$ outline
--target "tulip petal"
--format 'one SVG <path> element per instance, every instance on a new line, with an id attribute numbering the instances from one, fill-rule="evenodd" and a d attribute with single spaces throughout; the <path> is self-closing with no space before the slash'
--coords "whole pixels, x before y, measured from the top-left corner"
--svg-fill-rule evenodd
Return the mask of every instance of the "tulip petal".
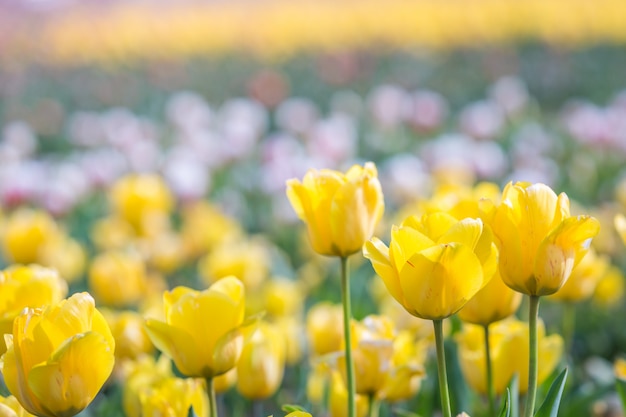
<path id="1" fill-rule="evenodd" d="M 28 375 L 28 385 L 40 402 L 45 403 L 46 407 L 53 412 L 55 417 L 69 417 L 73 416 L 83 409 L 91 402 L 111 373 L 114 365 L 114 356 L 111 347 L 103 336 L 94 332 L 89 332 L 75 336 L 67 340 L 46 364 L 34 367 Z"/>
<path id="2" fill-rule="evenodd" d="M 483 272 L 479 261 L 471 249 L 464 245 L 455 243 L 443 245 L 438 245 L 415 254 L 409 259 L 400 271 L 400 282 L 408 304 L 414 310 L 414 314 L 421 318 L 433 320 L 446 318 L 455 313 L 482 287 L 483 279 Z"/>
<path id="3" fill-rule="evenodd" d="M 626 243 L 626 216 L 625 216 L 621 214 L 617 214 L 614 219 L 614 226 L 625 245 Z"/>
<path id="4" fill-rule="evenodd" d="M 73 335 L 91 330 L 92 319 L 95 308 L 95 302 L 93 298 L 89 293 L 84 292 L 75 294 L 69 298 L 60 302 L 58 305 L 48 307 L 40 326 L 47 339 L 51 341 L 52 345 L 57 346 Z M 44 337 L 38 337 L 37 340 L 44 340 Z"/>
<path id="5" fill-rule="evenodd" d="M 180 372 L 188 376 L 196 376 L 197 370 L 202 368 L 200 360 L 207 358 L 199 358 L 198 351 L 195 340 L 190 334 L 183 330 L 154 319 L 147 319 L 145 323 L 146 329 L 151 340 L 157 348 L 171 358 Z"/>
<path id="6" fill-rule="evenodd" d="M 527 282 L 527 288 L 533 295 L 547 295 L 552 294 L 559 290 L 569 277 L 573 268 L 588 251 L 590 241 L 599 231 L 599 223 L 595 218 L 587 216 L 579 216 L 567 218 L 545 238 L 537 252 L 534 268 L 534 276 Z"/>
<path id="7" fill-rule="evenodd" d="M 480 239 L 483 229 L 483 222 L 479 219 L 466 218 L 455 223 L 446 231 L 445 231 L 437 241 L 438 244 L 442 244 L 456 242 L 463 244 L 474 250 Z"/>
<path id="8" fill-rule="evenodd" d="M 402 226 L 392 228 L 391 234 L 390 253 L 389 255 L 392 266 L 399 271 L 410 257 L 414 254 L 434 245 L 435 243 L 432 239 L 414 228 Z"/>
<path id="9" fill-rule="evenodd" d="M 213 372 L 213 376 L 217 376 L 225 373 L 234 367 L 239 359 L 243 349 L 244 341 L 243 332 L 239 329 L 234 329 L 221 337 L 216 343 L 212 354 Z"/>
<path id="10" fill-rule="evenodd" d="M 405 301 L 400 284 L 398 273 L 391 263 L 389 256 L 389 248 L 379 239 L 375 237 L 364 244 L 363 253 L 364 257 L 370 260 L 375 271 L 380 276 L 391 295 L 394 298 L 403 305 L 405 305 Z"/>

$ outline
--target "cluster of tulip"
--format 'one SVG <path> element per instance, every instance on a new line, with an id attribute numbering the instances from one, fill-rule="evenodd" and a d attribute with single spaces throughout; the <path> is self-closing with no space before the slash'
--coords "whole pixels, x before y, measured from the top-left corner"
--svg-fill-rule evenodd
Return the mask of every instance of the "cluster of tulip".
<path id="1" fill-rule="evenodd" d="M 95 400 L 102 406 L 116 387 L 121 387 L 120 406 L 126 416 L 187 416 L 190 410 L 199 417 L 244 414 L 251 403 L 259 416 L 267 399 L 283 403 L 304 403 L 315 415 L 376 416 L 390 404 L 408 403 L 434 375 L 427 374 L 433 345 L 436 353 L 441 409 L 445 417 L 452 416 L 443 339 L 455 341 L 464 378 L 477 393 L 486 395 L 489 415 L 495 417 L 497 397 L 503 397 L 505 415 L 517 415 L 511 381 L 526 395 L 525 416 L 534 416 L 538 385 L 549 378 L 570 348 L 573 328 L 548 337 L 538 313 L 540 297 L 571 303 L 590 297 L 603 281 L 623 282 L 606 257 L 595 253 L 590 242 L 599 232 L 599 221 L 588 215 L 571 216 L 569 198 L 542 184 L 510 183 L 502 190 L 489 183 L 474 188 L 445 186 L 423 205 L 409 207 L 392 231 L 388 245 L 373 235 L 380 233 L 385 206 L 376 166 L 370 162 L 344 172 L 312 169 L 300 180 L 287 181 L 287 196 L 297 216 L 305 222 L 311 247 L 315 253 L 340 259 L 341 306 L 324 301 L 310 306 L 303 321 L 307 294 L 319 289 L 322 276 L 333 273 L 333 263 L 310 252 L 296 271 L 297 281 L 277 272 L 288 263 L 279 248 L 260 236 L 249 236 L 238 222 L 204 200 L 187 202 L 175 223 L 172 213 L 176 202 L 160 177 L 152 175 L 129 175 L 116 182 L 109 191 L 110 211 L 91 226 L 92 256 L 46 213 L 18 208 L 3 219 L 0 236 L 5 259 L 14 264 L 0 273 L 0 325 L 5 335 L 1 369 L 10 396 L 2 399 L 0 409 L 12 414 L 44 417 L 72 417 Z M 361 251 L 379 277 L 373 289 L 379 312 L 355 321 L 352 316 L 349 260 Z M 286 379 L 307 380 L 304 392 L 286 385 Z M 541 409 L 558 410 L 559 400 L 548 396 Z M 311 416 L 297 406 L 284 407 L 292 417 Z M 515 316 L 526 294 L 528 321 Z M 553 384 L 560 397 L 565 379 L 562 374 Z M 447 325 L 454 315 L 464 324 L 456 330 Z M 228 400 L 231 391 L 246 401 L 235 404 Z M 626 218 L 615 218 L 616 229 L 623 232 Z M 196 265 L 193 280 L 183 272 Z M 51 246 L 59 252 L 46 258 Z M 75 280 L 85 273 L 86 281 Z"/>

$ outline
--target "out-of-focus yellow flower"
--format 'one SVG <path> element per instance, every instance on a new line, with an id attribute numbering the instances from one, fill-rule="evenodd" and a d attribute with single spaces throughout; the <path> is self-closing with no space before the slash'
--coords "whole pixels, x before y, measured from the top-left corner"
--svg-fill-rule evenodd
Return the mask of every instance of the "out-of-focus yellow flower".
<path id="1" fill-rule="evenodd" d="M 244 284 L 249 291 L 258 288 L 259 286 L 268 275 L 271 261 L 267 242 L 261 239 L 251 239 L 247 240 L 225 243 L 216 248 L 199 261 L 198 266 L 199 272 L 205 283 L 210 284 L 226 276 L 237 276 Z"/>
<path id="2" fill-rule="evenodd" d="M 407 400 L 415 396 L 420 387 L 423 378 L 425 374 L 423 364 L 425 363 L 430 341 L 424 339 L 420 339 L 416 341 L 415 336 L 408 331 L 402 331 L 394 338 L 393 345 L 392 367 L 386 377 L 385 382 L 378 394 L 378 397 L 390 403 Z"/>
<path id="3" fill-rule="evenodd" d="M 235 367 L 225 373 L 214 378 L 214 389 L 217 394 L 222 393 L 227 391 L 234 386 L 237 380 L 237 368 Z"/>
<path id="4" fill-rule="evenodd" d="M 122 401 L 122 405 L 125 416 L 130 417 L 142 417 L 142 406 L 140 398 L 141 392 L 147 388 L 159 384 L 159 382 L 174 376 L 172 370 L 171 360 L 163 354 L 156 362 L 152 355 L 144 355 L 134 360 L 124 362 L 122 366 L 124 367 L 120 380 L 123 381 Z"/>
<path id="5" fill-rule="evenodd" d="M 273 323 L 282 335 L 286 343 L 285 362 L 286 360 L 287 365 L 297 365 L 300 361 L 302 357 L 305 345 L 305 341 L 300 337 L 296 337 L 293 335 L 301 335 L 305 333 L 304 324 L 301 317 L 287 316 L 289 317 L 281 317 L 273 320 Z"/>
<path id="6" fill-rule="evenodd" d="M 607 272 L 598 283 L 593 294 L 593 303 L 606 308 L 618 306 L 624 298 L 625 288 L 625 279 L 621 270 L 615 266 L 610 266 Z"/>
<path id="7" fill-rule="evenodd" d="M 416 343 L 415 339 L 408 332 L 396 333 L 393 323 L 389 318 L 383 316 L 369 315 L 360 322 L 355 322 L 353 354 L 355 365 L 356 392 L 360 394 L 369 395 L 392 402 L 404 400 L 413 396 L 419 388 L 420 380 L 424 374 L 423 365 L 426 358 L 427 343 Z M 339 370 L 344 369 L 345 363 L 344 356 L 340 355 L 338 365 Z"/>
<path id="8" fill-rule="evenodd" d="M 590 298 L 593 294 L 599 282 L 606 274 L 610 265 L 610 259 L 606 256 L 598 256 L 593 249 L 590 249 L 575 268 L 574 267 L 569 278 L 560 290 L 550 296 L 550 299 L 568 302 L 578 302 Z"/>
<path id="9" fill-rule="evenodd" d="M 528 381 L 529 336 L 527 323 L 513 319 L 507 319 L 495 323 L 490 326 L 490 349 L 493 366 L 493 373 L 494 389 L 497 394 L 503 393 L 514 374 L 519 374 L 519 387 L 522 393 L 527 389 Z M 457 336 L 459 361 L 464 377 L 472 388 L 481 393 L 487 393 L 485 358 L 484 327 L 465 323 L 463 329 Z M 552 372 L 560 360 L 563 350 L 563 339 L 557 333 L 546 337 L 543 322 L 539 321 L 538 326 L 538 354 L 541 365 L 538 372 L 538 383 L 541 384 Z"/>
<path id="10" fill-rule="evenodd" d="M 568 279 L 572 270 L 588 250 L 591 240 L 599 231 L 599 222 L 593 217 L 581 215 L 576 217 L 570 216 L 570 204 L 567 195 L 562 192 L 558 197 L 554 191 L 544 184 L 508 183 L 503 192 L 503 200 L 497 209 L 493 223 L 494 232 L 500 240 L 500 271 L 503 281 L 511 288 L 522 293 L 535 296 L 549 295 L 558 291 Z"/>
<path id="11" fill-rule="evenodd" d="M 162 417 L 188 417 L 191 407 L 195 416 L 202 417 L 207 417 L 209 412 L 208 399 L 205 388 L 205 383 L 203 379 L 197 379 L 189 378 L 185 379 L 173 377 L 159 381 L 157 384 L 146 388 L 140 392 L 141 416 Z"/>
<path id="12" fill-rule="evenodd" d="M 50 240 L 54 240 L 61 233 L 56 223 L 50 215 L 43 211 L 23 208 L 15 211 L 7 218 L 4 227 L 4 233 L 2 239 L 2 247 L 5 258 L 10 262 L 26 264 L 31 263 L 40 263 L 39 257 L 41 248 Z"/>
<path id="13" fill-rule="evenodd" d="M 344 257 L 359 251 L 372 234 L 384 211 L 383 196 L 375 165 L 369 161 L 363 167 L 355 165 L 344 174 L 334 170 L 309 170 L 304 177 L 302 182 L 296 179 L 287 180 L 287 195 L 296 213 L 306 224 L 311 245 L 316 252 L 323 255 Z"/>
<path id="14" fill-rule="evenodd" d="M 497 266 L 497 252 L 490 228 L 486 227 L 481 220 L 468 218 L 460 221 L 445 213 L 433 213 L 420 218 L 410 217 L 405 220 L 400 227 L 393 227 L 390 248 L 376 237 L 365 244 L 364 254 L 371 262 L 378 275 L 382 278 L 391 295 L 410 313 L 418 317 L 431 320 L 443 319 L 457 312 L 492 278 Z"/>
<path id="15" fill-rule="evenodd" d="M 210 378 L 223 374 L 235 366 L 243 349 L 243 335 L 240 329 L 244 318 L 245 303 L 244 286 L 236 277 L 227 277 L 220 280 L 204 291 L 196 291 L 186 287 L 178 287 L 164 293 L 165 322 L 149 318 L 146 322 L 149 336 L 157 348 L 172 358 L 178 369 L 183 375 Z"/>
<path id="16" fill-rule="evenodd" d="M 615 360 L 614 367 L 614 373 L 616 378 L 623 381 L 626 381 L 626 359 L 622 358 L 619 358 Z"/>
<path id="17" fill-rule="evenodd" d="M 180 267 L 186 259 L 185 251 L 182 240 L 176 233 L 170 231 L 167 231 L 149 238 L 141 240 L 139 246 L 143 251 L 148 264 L 152 267 L 164 273 L 169 273 Z"/>
<path id="18" fill-rule="evenodd" d="M 306 322 L 306 331 L 312 354 L 321 355 L 340 350 L 343 342 L 343 315 L 341 305 L 335 305 L 324 301 L 313 306 L 308 312 Z"/>
<path id="19" fill-rule="evenodd" d="M 348 399 L 348 393 L 342 378 L 338 371 L 332 371 L 330 379 L 329 392 L 329 409 L 331 417 L 348 417 L 348 411 L 346 406 Z M 357 394 L 355 397 L 356 407 L 356 417 L 366 417 L 368 410 L 368 400 L 366 396 Z"/>
<path id="20" fill-rule="evenodd" d="M 85 250 L 81 244 L 68 236 L 60 235 L 55 239 L 50 239 L 41 247 L 39 259 L 41 264 L 55 269 L 60 272 L 61 277 L 70 283 L 74 282 L 79 279 L 85 270 L 86 260 L 86 255 Z"/>
<path id="21" fill-rule="evenodd" d="M 113 370 L 115 342 L 105 319 L 95 307 L 94 299 L 87 293 L 76 293 L 67 299 L 43 309 L 26 309 L 15 319 L 12 335 L 4 336 L 8 346 L 2 365 L 2 372 L 8 389 L 30 413 L 47 417 L 69 417 L 78 413 L 89 405 Z"/>
<path id="22" fill-rule="evenodd" d="M 129 310 L 119 312 L 110 310 L 102 309 L 102 313 L 108 323 L 116 343 L 115 353 L 116 359 L 116 363 L 121 360 L 128 359 L 135 359 L 148 354 L 153 354 L 155 349 L 148 335 L 144 325 L 145 321 L 144 317 L 139 313 Z"/>
<path id="23" fill-rule="evenodd" d="M 132 252 L 110 251 L 98 254 L 93 260 L 88 270 L 88 284 L 95 298 L 102 304 L 115 307 L 125 307 L 134 305 L 145 296 L 147 285 L 146 271 L 144 262 L 138 255 Z"/>
<path id="24" fill-rule="evenodd" d="M 33 264 L 28 266 L 14 265 L 0 272 L 0 334 L 11 334 L 13 330 L 13 321 L 22 311 L 26 307 L 36 308 L 60 302 L 67 294 L 68 289 L 67 284 L 59 275 L 56 270 L 50 269 Z M 0 342 L 0 355 L 7 351 L 3 338 Z"/>
<path id="25" fill-rule="evenodd" d="M 302 289 L 298 282 L 284 278 L 276 278 L 266 282 L 263 291 L 265 300 L 264 304 L 265 310 L 269 316 L 276 317 L 291 316 L 301 311 L 303 306 L 304 296 Z"/>
<path id="26" fill-rule="evenodd" d="M 6 397 L 0 396 L 0 416 L 7 417 L 35 417 L 23 408 L 15 396 L 10 395 Z"/>
<path id="27" fill-rule="evenodd" d="M 496 273 L 490 282 L 482 289 L 459 311 L 458 316 L 464 321 L 485 326 L 513 315 L 517 310 L 522 300 L 522 294 L 518 292 L 514 291 L 504 284 L 497 270 Z"/>
<path id="28" fill-rule="evenodd" d="M 625 216 L 621 214 L 617 214 L 614 219 L 614 226 L 625 245 L 626 243 L 626 218 Z"/>
<path id="29" fill-rule="evenodd" d="M 326 360 L 314 360 L 311 364 L 311 371 L 308 376 L 307 383 L 307 399 L 313 404 L 329 410 L 331 417 L 347 417 L 347 391 L 343 379 L 339 370 L 332 368 Z M 367 415 L 368 407 L 367 396 L 356 394 L 356 412 L 358 417 L 363 417 Z M 326 405 L 324 401 L 328 402 Z"/>
<path id="30" fill-rule="evenodd" d="M 104 251 L 111 250 L 122 249 L 130 245 L 131 241 L 135 238 L 135 232 L 131 224 L 125 220 L 117 216 L 110 216 L 98 220 L 93 224 L 90 233 L 91 240 L 99 250 Z"/>
<path id="31" fill-rule="evenodd" d="M 135 230 L 138 234 L 153 233 L 148 227 L 154 224 L 151 219 L 158 219 L 167 214 L 172 210 L 174 203 L 173 197 L 168 187 L 160 176 L 152 174 L 131 174 L 120 179 L 111 187 L 109 196 L 113 211 L 117 215 L 129 223 Z"/>
<path id="32" fill-rule="evenodd" d="M 275 393 L 282 382 L 285 364 L 285 340 L 282 334 L 272 325 L 266 322 L 259 322 L 256 328 L 245 343 L 237 367 L 237 377 L 236 386 L 240 394 L 246 398 L 255 400 L 267 398 Z"/>
<path id="33" fill-rule="evenodd" d="M 198 201 L 183 208 L 181 212 L 182 221 L 181 234 L 186 253 L 189 258 L 195 258 L 210 251 L 215 247 L 225 242 L 240 239 L 243 234 L 240 224 L 234 219 L 221 212 L 218 208 L 206 201 Z"/>

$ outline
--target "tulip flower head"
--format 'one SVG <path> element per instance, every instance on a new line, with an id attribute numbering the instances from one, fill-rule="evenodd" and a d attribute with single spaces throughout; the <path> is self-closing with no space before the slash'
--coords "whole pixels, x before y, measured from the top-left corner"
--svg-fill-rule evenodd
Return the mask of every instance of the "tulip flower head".
<path id="1" fill-rule="evenodd" d="M 493 366 L 494 389 L 497 394 L 502 394 L 513 376 L 518 373 L 520 394 L 526 392 L 528 381 L 529 335 L 527 323 L 514 319 L 508 319 L 497 322 L 490 326 L 490 349 Z M 459 361 L 464 377 L 472 388 L 481 393 L 487 393 L 487 380 L 485 368 L 485 360 L 484 329 L 480 325 L 464 324 L 462 332 L 457 335 Z M 538 374 L 538 382 L 541 383 L 548 378 L 560 360 L 563 350 L 563 339 L 559 334 L 545 335 L 543 323 L 539 320 L 538 335 L 539 359 L 541 364 Z"/>
<path id="2" fill-rule="evenodd" d="M 286 339 L 274 325 L 266 322 L 259 322 L 257 327 L 245 342 L 241 356 L 237 366 L 237 391 L 246 398 L 255 400 L 267 398 L 274 394 L 282 383 L 285 364 Z"/>
<path id="3" fill-rule="evenodd" d="M 559 290 L 568 279 L 573 268 L 588 250 L 592 239 L 599 231 L 599 223 L 594 217 L 583 215 L 570 217 L 570 204 L 567 195 L 563 193 L 557 196 L 552 189 L 543 184 L 509 183 L 503 191 L 503 199 L 496 212 L 493 222 L 494 232 L 501 242 L 500 251 L 500 271 L 503 281 L 511 288 L 522 293 L 535 296 L 550 295 Z"/>
<path id="4" fill-rule="evenodd" d="M 393 226 L 390 247 L 377 238 L 373 238 L 364 246 L 364 256 L 370 260 L 376 272 L 383 280 L 390 294 L 411 314 L 424 319 L 435 320 L 446 318 L 456 313 L 481 289 L 486 285 L 495 273 L 497 256 L 497 252 L 490 229 L 483 224 L 482 220 L 467 218 L 460 221 L 448 214 L 442 212 L 425 215 L 421 218 L 409 217 L 399 227 Z"/>
<path id="5" fill-rule="evenodd" d="M 236 277 L 227 277 L 220 280 L 204 291 L 196 291 L 189 288 L 180 286 L 164 293 L 165 321 L 149 318 L 146 322 L 148 334 L 157 348 L 172 358 L 179 371 L 187 376 L 210 378 L 220 375 L 235 367 L 243 347 L 243 335 L 240 329 L 243 323 L 245 306 L 244 286 Z"/>
<path id="6" fill-rule="evenodd" d="M 287 181 L 287 196 L 299 218 L 306 223 L 310 241 L 314 250 L 321 255 L 346 257 L 360 250 L 365 242 L 373 235 L 374 229 L 383 215 L 384 205 L 382 190 L 377 175 L 377 169 L 373 163 L 366 163 L 363 167 L 355 165 L 344 174 L 333 170 L 309 170 L 301 181 L 293 179 Z"/>
<path id="7" fill-rule="evenodd" d="M 8 334 L 12 333 L 14 319 L 20 314 L 25 307 L 42 307 L 60 302 L 66 295 L 68 290 L 67 283 L 61 278 L 56 270 L 32 264 L 27 266 L 19 265 L 13 265 L 0 272 L 0 334 Z M 5 341 L 0 341 L 0 355 L 6 351 Z"/>
<path id="8" fill-rule="evenodd" d="M 43 417 L 70 417 L 80 412 L 89 405 L 113 370 L 115 342 L 110 330 L 104 318 L 96 308 L 93 298 L 87 293 L 77 293 L 59 303 L 43 308 L 27 308 L 14 321 L 13 334 L 4 336 L 8 347 L 2 362 L 2 372 L 8 389 L 28 412 Z"/>

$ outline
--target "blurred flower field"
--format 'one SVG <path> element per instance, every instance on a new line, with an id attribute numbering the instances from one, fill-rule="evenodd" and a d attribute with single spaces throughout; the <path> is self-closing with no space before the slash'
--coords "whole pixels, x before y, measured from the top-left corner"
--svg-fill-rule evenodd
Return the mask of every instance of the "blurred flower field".
<path id="1" fill-rule="evenodd" d="M 537 409 L 563 369 L 568 368 L 558 416 L 623 416 L 626 397 L 626 281 L 626 25 L 626 7 L 620 1 L 392 1 L 383 6 L 380 2 L 184 2 L 171 5 L 149 2 L 83 3 L 41 1 L 0 3 L 0 318 L 4 337 L 0 410 L 8 416 L 89 417 L 283 416 L 287 415 L 348 416 L 349 361 L 354 363 L 355 416 L 447 416 L 439 353 L 445 353 L 452 414 L 521 416 L 529 385 L 529 332 L 537 331 Z M 413 262 L 435 247 L 443 253 L 433 269 Z M 351 294 L 351 343 L 346 351 L 345 294 Z M 429 274 L 443 282 L 439 301 L 423 301 L 439 284 Z M 411 282 L 400 258 L 424 275 Z M 538 323 L 529 324 L 529 313 L 541 297 Z M 530 270 L 534 285 L 514 278 Z M 486 360 L 484 330 L 492 335 Z M 548 270 L 561 281 L 541 281 Z M 511 414 L 497 412 L 504 403 Z"/>

